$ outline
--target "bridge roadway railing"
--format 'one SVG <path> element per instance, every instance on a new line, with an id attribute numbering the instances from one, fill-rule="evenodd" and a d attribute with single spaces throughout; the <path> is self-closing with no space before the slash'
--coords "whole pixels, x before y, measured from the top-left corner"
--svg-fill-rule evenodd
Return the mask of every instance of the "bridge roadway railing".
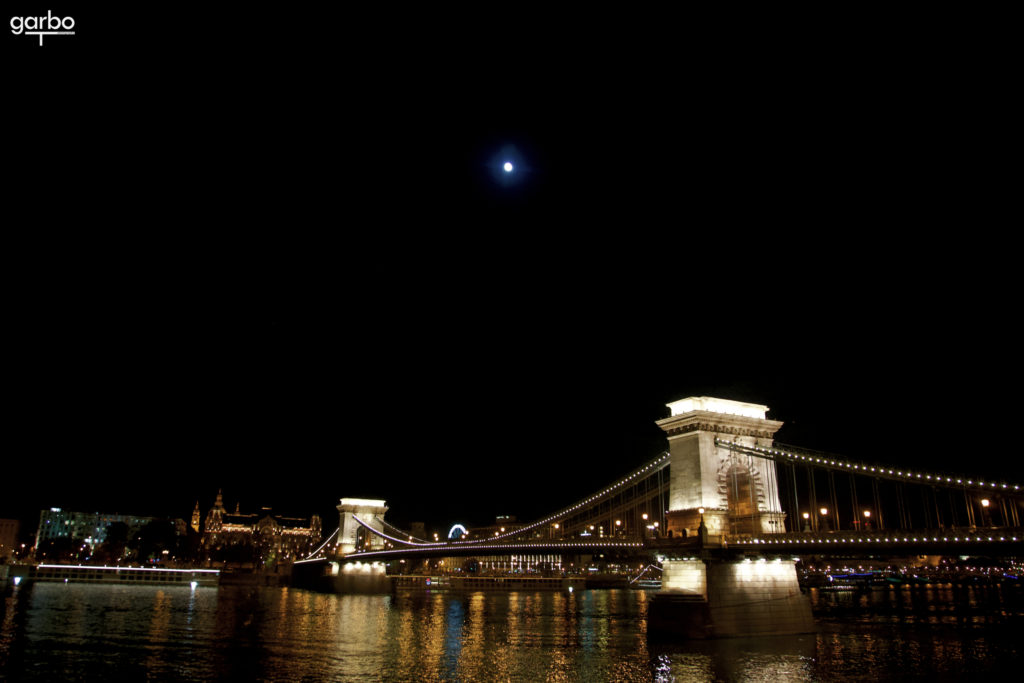
<path id="1" fill-rule="evenodd" d="M 722 546 L 770 552 L 791 552 L 795 554 L 814 554 L 852 550 L 862 553 L 891 554 L 895 550 L 908 551 L 914 554 L 974 554 L 996 550 L 1024 551 L 1024 527 L 962 528 L 899 530 L 802 532 L 726 538 Z"/>

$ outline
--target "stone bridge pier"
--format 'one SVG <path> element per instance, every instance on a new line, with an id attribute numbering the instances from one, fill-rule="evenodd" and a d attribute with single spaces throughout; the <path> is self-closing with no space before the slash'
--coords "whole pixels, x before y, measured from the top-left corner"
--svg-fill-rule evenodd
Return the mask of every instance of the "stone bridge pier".
<path id="1" fill-rule="evenodd" d="M 815 630 L 809 600 L 800 591 L 794 561 L 772 558 L 738 558 L 719 551 L 713 556 L 704 549 L 721 548 L 722 537 L 784 532 L 785 515 L 781 508 L 775 463 L 771 460 L 737 455 L 733 450 L 717 445 L 716 438 L 749 446 L 771 447 L 782 422 L 766 419 L 767 406 L 708 397 L 692 397 L 668 404 L 671 416 L 656 423 L 667 433 L 670 449 L 670 491 L 666 525 L 674 537 L 699 536 L 699 558 L 664 559 L 662 589 L 654 598 L 650 610 L 651 629 L 685 637 L 708 637 L 803 633 Z"/>

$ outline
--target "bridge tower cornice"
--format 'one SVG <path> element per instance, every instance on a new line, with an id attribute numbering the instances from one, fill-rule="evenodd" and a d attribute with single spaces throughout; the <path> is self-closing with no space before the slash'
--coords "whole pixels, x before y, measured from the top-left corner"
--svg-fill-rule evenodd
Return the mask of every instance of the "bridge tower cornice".
<path id="1" fill-rule="evenodd" d="M 779 421 L 755 418 L 739 415 L 731 415 L 699 410 L 658 420 L 656 424 L 666 433 L 669 439 L 698 431 L 737 436 L 744 436 L 771 440 L 784 423 Z"/>

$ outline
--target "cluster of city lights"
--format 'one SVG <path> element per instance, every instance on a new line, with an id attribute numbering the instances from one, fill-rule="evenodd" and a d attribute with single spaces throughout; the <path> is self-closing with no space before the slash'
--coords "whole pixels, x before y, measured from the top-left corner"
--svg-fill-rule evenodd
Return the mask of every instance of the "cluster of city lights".
<path id="1" fill-rule="evenodd" d="M 995 489 L 1020 490 L 1020 485 L 1000 484 L 978 480 L 958 478 L 944 475 L 919 473 L 899 470 L 878 466 L 872 466 L 847 462 L 829 457 L 818 457 L 793 453 L 782 450 L 757 446 L 749 446 L 735 442 L 716 439 L 716 444 L 735 449 L 750 451 L 756 451 L 768 457 L 781 456 L 794 460 L 834 467 L 838 469 L 856 471 L 862 473 L 872 473 L 883 476 L 890 475 L 895 479 L 904 480 L 908 479 L 974 486 L 987 490 Z"/>

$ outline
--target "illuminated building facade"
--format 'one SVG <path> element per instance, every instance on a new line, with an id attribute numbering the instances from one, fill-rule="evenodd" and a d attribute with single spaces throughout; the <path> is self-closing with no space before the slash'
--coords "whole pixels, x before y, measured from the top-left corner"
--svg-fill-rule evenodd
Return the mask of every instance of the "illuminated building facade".
<path id="1" fill-rule="evenodd" d="M 283 562 L 289 563 L 306 556 L 320 544 L 322 537 L 322 524 L 319 516 L 314 515 L 308 519 L 278 515 L 266 506 L 257 513 L 242 513 L 238 503 L 234 512 L 228 512 L 224 506 L 222 492 L 219 491 L 213 508 L 207 513 L 203 527 L 202 545 L 206 558 L 212 562 L 220 561 L 262 568 L 267 568 Z M 197 512 L 193 512 L 193 519 L 197 520 Z"/>
<path id="2" fill-rule="evenodd" d="M 40 519 L 35 546 L 37 550 L 42 542 L 67 539 L 74 543 L 82 543 L 94 548 L 105 541 L 109 525 L 115 523 L 124 523 L 128 529 L 129 538 L 145 525 L 156 518 L 149 517 L 92 512 L 94 513 L 69 511 L 58 508 L 52 508 L 40 511 Z"/>

